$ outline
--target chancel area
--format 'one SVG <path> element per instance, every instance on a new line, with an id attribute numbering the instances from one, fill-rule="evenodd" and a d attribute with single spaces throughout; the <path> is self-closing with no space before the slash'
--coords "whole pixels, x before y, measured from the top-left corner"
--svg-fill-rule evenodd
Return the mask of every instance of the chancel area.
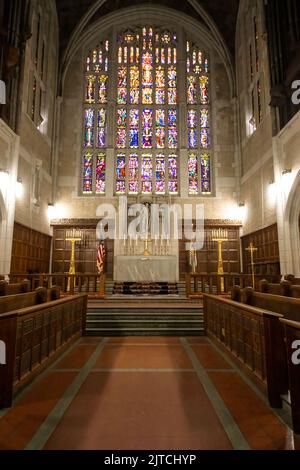
<path id="1" fill-rule="evenodd" d="M 183 1 L 31 0 L 2 0 L 0 10 L 0 450 L 182 450 L 300 450 L 300 48 L 300 8 L 296 0 L 191 0 Z"/>

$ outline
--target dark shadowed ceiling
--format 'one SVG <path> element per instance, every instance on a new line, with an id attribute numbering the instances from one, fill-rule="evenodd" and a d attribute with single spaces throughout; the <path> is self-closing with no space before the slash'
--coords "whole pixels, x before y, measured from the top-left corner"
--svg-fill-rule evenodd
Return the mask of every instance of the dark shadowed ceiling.
<path id="1" fill-rule="evenodd" d="M 205 8 L 214 20 L 222 34 L 232 55 L 234 55 L 235 31 L 239 0 L 198 0 L 200 5 Z M 56 0 L 60 25 L 60 35 L 61 53 L 63 51 L 73 30 L 84 14 L 96 0 Z M 151 4 L 163 5 L 183 12 L 201 21 L 196 12 L 186 0 L 107 0 L 94 17 L 92 21 L 99 17 L 114 11 L 118 9 L 136 5 Z"/>

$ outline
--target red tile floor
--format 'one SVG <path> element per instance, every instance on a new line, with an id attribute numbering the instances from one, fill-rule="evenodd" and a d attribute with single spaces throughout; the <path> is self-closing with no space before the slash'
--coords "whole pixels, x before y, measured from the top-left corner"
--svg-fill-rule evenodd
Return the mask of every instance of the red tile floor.
<path id="1" fill-rule="evenodd" d="M 158 450 L 225 450 L 238 449 L 287 450 L 300 449 L 300 443 L 291 430 L 267 404 L 266 399 L 247 382 L 238 370 L 231 365 L 207 338 L 129 338 L 83 338 L 77 343 L 59 360 L 16 397 L 13 408 L 0 413 L 0 449 L 38 449 L 59 450 L 63 449 Z"/>

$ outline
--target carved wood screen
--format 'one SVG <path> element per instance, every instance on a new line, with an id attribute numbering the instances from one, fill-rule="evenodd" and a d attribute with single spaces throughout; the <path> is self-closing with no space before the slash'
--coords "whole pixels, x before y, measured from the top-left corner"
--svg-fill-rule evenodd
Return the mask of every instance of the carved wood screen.
<path id="1" fill-rule="evenodd" d="M 13 240 L 11 270 L 11 274 L 22 273 L 20 274 L 40 273 L 48 273 L 49 269 L 51 245 L 51 237 L 17 223 L 15 223 L 14 226 Z"/>

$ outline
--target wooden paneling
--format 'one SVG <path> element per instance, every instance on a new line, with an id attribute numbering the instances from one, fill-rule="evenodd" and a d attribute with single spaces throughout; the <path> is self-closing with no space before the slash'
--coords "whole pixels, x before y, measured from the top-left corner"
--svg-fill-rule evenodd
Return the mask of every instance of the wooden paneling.
<path id="1" fill-rule="evenodd" d="M 51 245 L 51 237 L 39 232 L 26 227 L 15 222 L 14 227 L 11 269 L 11 274 L 24 273 L 41 272 L 39 273 L 49 272 L 49 268 Z"/>
<path id="2" fill-rule="evenodd" d="M 71 243 L 66 241 L 67 236 L 66 232 L 71 229 L 81 230 L 83 237 L 82 242 L 76 244 L 75 252 L 76 268 L 76 273 L 96 273 L 98 272 L 96 263 L 98 243 L 96 237 L 96 226 L 82 226 L 78 225 L 74 226 L 67 225 L 65 226 L 53 226 L 53 253 L 52 272 L 57 273 L 67 273 L 70 267 L 71 247 Z M 106 240 L 105 243 L 106 254 L 105 265 L 105 272 L 108 278 L 112 278 L 113 272 L 114 240 Z"/>
<path id="3" fill-rule="evenodd" d="M 227 230 L 228 234 L 228 242 L 224 242 L 222 247 L 223 253 L 223 257 L 224 273 L 240 273 L 240 256 L 239 227 L 233 226 L 228 226 L 217 225 L 213 226 L 205 226 L 205 241 L 203 249 L 197 252 L 197 260 L 198 262 L 197 273 L 208 273 L 210 274 L 217 273 L 218 269 L 218 248 L 217 243 L 212 242 L 212 230 L 218 228 L 223 228 Z M 181 279 L 184 279 L 186 273 L 190 272 L 191 269 L 189 265 L 189 254 L 186 250 L 186 244 L 188 241 L 184 240 L 180 240 L 179 245 L 180 252 L 179 256 L 180 270 L 180 275 Z"/>
<path id="4" fill-rule="evenodd" d="M 243 264 L 245 273 L 251 273 L 251 260 L 249 252 L 245 251 L 252 241 L 257 250 L 254 254 L 255 272 L 258 275 L 280 275 L 280 261 L 279 252 L 278 235 L 277 224 L 274 225 L 253 233 L 242 238 L 242 242 Z"/>

